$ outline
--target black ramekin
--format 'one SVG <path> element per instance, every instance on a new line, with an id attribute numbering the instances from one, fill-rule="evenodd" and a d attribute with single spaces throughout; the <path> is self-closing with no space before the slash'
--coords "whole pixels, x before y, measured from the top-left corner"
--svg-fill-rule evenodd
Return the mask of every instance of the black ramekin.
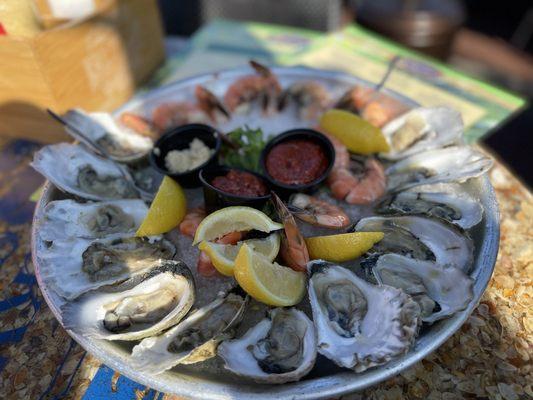
<path id="1" fill-rule="evenodd" d="M 174 179 L 183 186 L 189 188 L 198 187 L 202 184 L 199 178 L 200 169 L 218 165 L 218 157 L 221 145 L 221 139 L 219 134 L 215 128 L 202 124 L 186 124 L 169 131 L 159 138 L 154 145 L 154 149 L 150 153 L 150 162 L 153 167 L 160 172 Z M 168 153 L 173 150 L 182 150 L 189 147 L 194 138 L 200 139 L 205 145 L 214 150 L 214 152 L 206 162 L 195 168 L 182 173 L 171 173 L 167 168 L 165 164 L 165 158 Z"/>
<path id="2" fill-rule="evenodd" d="M 203 191 L 206 210 L 209 213 L 228 206 L 248 206 L 258 209 L 262 209 L 265 204 L 270 198 L 270 185 L 267 179 L 262 175 L 246 169 L 231 167 L 222 165 L 201 169 L 199 178 L 203 186 Z M 263 196 L 257 196 L 253 197 L 245 196 L 241 196 L 225 192 L 215 187 L 211 183 L 215 177 L 225 175 L 231 170 L 235 170 L 249 173 L 257 177 L 265 184 L 268 193 Z"/>
<path id="3" fill-rule="evenodd" d="M 300 128 L 287 131 L 275 137 L 269 141 L 261 152 L 260 161 L 260 165 L 266 178 L 278 195 L 285 197 L 295 192 L 301 192 L 308 193 L 312 192 L 318 188 L 322 182 L 326 179 L 332 168 L 335 160 L 335 153 L 334 148 L 330 140 L 324 135 L 314 130 L 306 128 Z M 289 185 L 278 181 L 269 174 L 266 165 L 266 158 L 273 147 L 283 142 L 296 139 L 305 139 L 315 142 L 321 146 L 328 160 L 328 164 L 324 172 L 316 179 L 308 183 L 295 185 Z"/>

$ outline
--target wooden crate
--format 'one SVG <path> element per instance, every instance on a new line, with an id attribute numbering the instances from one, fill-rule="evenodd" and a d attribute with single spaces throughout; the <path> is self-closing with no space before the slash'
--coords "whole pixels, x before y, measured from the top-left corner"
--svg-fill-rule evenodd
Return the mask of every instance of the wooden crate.
<path id="1" fill-rule="evenodd" d="M 70 108 L 79 107 L 91 111 L 101 110 L 110 111 L 127 101 L 133 94 L 137 85 L 146 80 L 164 59 L 163 36 L 156 0 L 117 0 L 116 4 L 101 14 L 81 23 L 70 26 L 62 26 L 41 32 L 30 38 L 20 38 L 0 35 L 0 135 L 23 137 L 45 142 L 52 142 L 66 138 L 63 129 L 46 115 L 45 109 L 50 108 L 57 112 L 63 112 Z"/>

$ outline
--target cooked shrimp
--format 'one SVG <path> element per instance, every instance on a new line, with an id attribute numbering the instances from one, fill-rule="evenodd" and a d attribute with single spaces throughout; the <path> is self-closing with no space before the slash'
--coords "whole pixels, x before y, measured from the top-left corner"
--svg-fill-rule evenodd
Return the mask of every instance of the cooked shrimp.
<path id="1" fill-rule="evenodd" d="M 331 142 L 335 151 L 335 161 L 327 180 L 333 196 L 338 199 L 344 200 L 350 204 L 365 204 L 373 202 L 384 194 L 386 186 L 386 178 L 382 164 L 377 160 L 373 158 L 368 158 L 365 163 L 360 157 L 354 156 L 351 157 L 346 147 L 336 138 L 324 132 L 322 132 Z"/>
<path id="2" fill-rule="evenodd" d="M 305 194 L 298 193 L 292 196 L 289 200 L 289 209 L 291 213 L 301 220 L 311 224 L 328 228 L 337 229 L 348 226 L 350 222 L 349 218 L 341 208 L 327 202 Z"/>
<path id="3" fill-rule="evenodd" d="M 208 124 L 217 122 L 220 114 L 227 118 L 229 117 L 229 113 L 215 95 L 203 86 L 197 85 L 195 91 L 196 102 L 185 101 L 179 102 L 166 102 L 159 105 L 153 110 L 152 119 L 154 126 L 161 131 L 166 130 L 170 128 L 189 123 L 201 123 Z"/>
<path id="4" fill-rule="evenodd" d="M 370 157 L 365 160 L 354 160 L 350 168 L 343 168 L 333 169 L 328 178 L 328 183 L 334 197 L 338 199 L 342 199 L 350 204 L 366 204 L 371 203 L 379 198 L 385 193 L 386 185 L 386 178 L 382 164 L 374 158 Z"/>
<path id="5" fill-rule="evenodd" d="M 365 119 L 377 127 L 381 127 L 391 120 L 408 110 L 406 106 L 399 101 L 382 93 L 376 93 L 374 89 L 356 86 L 346 91 L 336 104 L 335 108 L 345 109 L 352 112 L 360 114 Z"/>
<path id="6" fill-rule="evenodd" d="M 202 251 L 199 256 L 197 267 L 198 273 L 205 277 L 210 277 L 216 275 L 217 271 L 209 257 L 206 253 Z M 214 241 L 217 243 L 224 244 L 229 244 L 233 245 L 240 241 L 243 237 L 243 233 L 239 232 L 231 232 Z"/>
<path id="7" fill-rule="evenodd" d="M 276 76 L 272 73 L 270 69 L 254 61 L 250 61 L 250 64 L 258 74 L 245 76 L 236 80 L 227 90 L 224 97 L 224 104 L 228 107 L 229 111 L 233 112 L 237 110 L 242 111 L 246 111 L 251 103 L 256 100 L 261 100 L 263 111 L 267 111 L 274 106 L 281 92 L 281 86 Z"/>
<path id="8" fill-rule="evenodd" d="M 321 133 L 327 137 L 333 145 L 335 153 L 335 159 L 334 164 L 332 169 L 345 168 L 349 168 L 350 162 L 350 156 L 347 147 L 339 140 L 333 136 L 328 134 L 325 132 L 321 131 Z M 321 127 L 314 128 L 320 132 Z"/>
<path id="9" fill-rule="evenodd" d="M 307 247 L 304 239 L 299 230 L 294 218 L 283 202 L 279 198 L 276 194 L 272 192 L 272 199 L 282 223 L 284 226 L 285 235 L 282 235 L 282 241 L 280 249 L 280 254 L 287 265 L 294 270 L 299 271 L 306 271 L 306 266 L 310 259 Z"/>
<path id="10" fill-rule="evenodd" d="M 219 99 L 211 91 L 200 85 L 195 86 L 195 94 L 199 108 L 203 110 L 213 122 L 217 120 L 218 116 L 216 114 L 217 111 L 222 114 L 225 118 L 229 118 L 230 114 L 229 113 Z"/>
<path id="11" fill-rule="evenodd" d="M 150 122 L 138 115 L 130 112 L 125 112 L 120 115 L 119 121 L 125 126 L 142 135 L 155 139 L 159 136 L 156 131 L 152 127 Z"/>
<path id="12" fill-rule="evenodd" d="M 206 216 L 206 210 L 202 207 L 198 207 L 189 210 L 182 221 L 179 226 L 179 230 L 182 234 L 193 238 L 200 223 Z"/>
<path id="13" fill-rule="evenodd" d="M 283 91 L 280 97 L 278 105 L 278 110 L 283 110 L 286 106 L 289 100 L 293 100 L 296 103 L 299 110 L 300 119 L 315 120 L 329 107 L 331 99 L 329 93 L 323 85 L 314 81 L 301 81 L 293 84 Z"/>
<path id="14" fill-rule="evenodd" d="M 189 123 L 209 123 L 210 121 L 209 117 L 196 103 L 185 101 L 181 102 L 167 102 L 159 104 L 153 111 L 152 116 L 152 121 L 155 127 L 161 132 L 171 128 Z"/>

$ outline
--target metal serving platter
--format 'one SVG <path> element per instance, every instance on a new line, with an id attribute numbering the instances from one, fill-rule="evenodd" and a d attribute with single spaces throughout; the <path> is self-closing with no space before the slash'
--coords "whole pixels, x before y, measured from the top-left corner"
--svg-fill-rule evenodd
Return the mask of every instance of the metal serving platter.
<path id="1" fill-rule="evenodd" d="M 159 391 L 196 399 L 313 399 L 331 398 L 363 389 L 392 377 L 422 359 L 435 350 L 460 328 L 478 303 L 491 277 L 496 259 L 499 239 L 499 221 L 498 208 L 493 189 L 486 175 L 463 184 L 463 188 L 484 206 L 483 220 L 469 232 L 475 243 L 474 262 L 471 275 L 475 280 L 473 300 L 466 309 L 425 329 L 418 338 L 415 346 L 409 353 L 383 366 L 374 368 L 359 374 L 332 366 L 323 360 L 319 361 L 311 373 L 298 382 L 276 385 L 261 385 L 234 376 L 222 370 L 218 362 L 213 369 L 191 366 L 187 368 L 176 368 L 159 375 L 141 373 L 130 367 L 128 360 L 132 345 L 91 339 L 71 331 L 67 331 L 81 346 L 108 366 L 134 380 Z M 148 113 L 153 105 L 166 100 L 183 100 L 192 98 L 196 84 L 202 84 L 220 96 L 235 79 L 250 72 L 250 68 L 239 68 L 190 78 L 154 90 L 129 102 L 117 112 L 128 110 Z M 296 80 L 313 79 L 324 83 L 336 96 L 352 85 L 372 86 L 369 82 L 341 73 L 295 67 L 291 68 L 272 68 L 284 86 Z M 37 280 L 46 301 L 56 318 L 60 321 L 59 308 L 63 301 L 43 280 L 36 255 L 42 245 L 38 238 L 38 227 L 44 208 L 49 201 L 67 197 L 47 181 L 35 211 L 32 235 L 32 250 Z M 253 127 L 260 126 L 267 133 L 278 133 L 296 126 L 303 126 L 293 117 L 264 117 L 258 113 L 233 121 L 222 129 L 229 129 L 247 123 Z M 410 107 L 417 106 L 415 102 L 396 93 L 384 92 L 400 100 Z"/>

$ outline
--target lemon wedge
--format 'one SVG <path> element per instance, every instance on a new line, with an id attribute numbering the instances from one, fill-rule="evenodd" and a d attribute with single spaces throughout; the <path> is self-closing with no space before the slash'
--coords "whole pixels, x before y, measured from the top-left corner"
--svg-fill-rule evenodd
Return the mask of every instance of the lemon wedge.
<path id="1" fill-rule="evenodd" d="M 277 223 L 270 219 L 267 215 L 260 211 L 250 207 L 240 206 L 233 206 L 224 208 L 214 212 L 209 215 L 202 221 L 198 227 L 194 238 L 193 245 L 205 241 L 211 241 L 232 232 L 237 232 L 255 230 L 266 232 L 282 229 L 283 225 Z"/>
<path id="2" fill-rule="evenodd" d="M 235 245 L 213 243 L 213 242 L 202 241 L 198 247 L 207 254 L 218 272 L 227 276 L 234 276 L 235 259 L 242 245 L 245 244 L 257 253 L 261 254 L 270 261 L 274 260 L 279 252 L 280 244 L 280 236 L 276 232 L 263 239 L 251 239 L 240 242 Z"/>
<path id="3" fill-rule="evenodd" d="M 136 232 L 136 236 L 147 236 L 161 234 L 169 231 L 176 227 L 183 219 L 186 213 L 187 207 L 186 199 L 184 191 L 178 183 L 169 177 L 165 176 L 162 181 L 157 193 L 150 207 L 146 216 L 141 225 Z"/>
<path id="4" fill-rule="evenodd" d="M 384 235 L 382 232 L 355 232 L 351 233 L 306 238 L 305 240 L 309 253 L 311 259 L 322 259 L 333 262 L 342 262 L 356 259 L 368 251 L 376 243 L 383 239 Z"/>
<path id="5" fill-rule="evenodd" d="M 352 152 L 365 155 L 381 152 L 388 152 L 390 149 L 389 145 L 381 130 L 355 114 L 347 111 L 336 109 L 332 109 L 324 113 L 320 120 L 320 127 L 326 132 L 336 137 Z"/>
<path id="6" fill-rule="evenodd" d="M 306 287 L 306 274 L 301 272 L 296 271 L 271 261 L 263 255 L 252 250 L 250 246 L 243 244 L 240 249 L 235 260 L 234 276 L 241 287 L 253 298 L 263 303 L 273 306 L 291 306 L 300 302 L 304 295 Z"/>

